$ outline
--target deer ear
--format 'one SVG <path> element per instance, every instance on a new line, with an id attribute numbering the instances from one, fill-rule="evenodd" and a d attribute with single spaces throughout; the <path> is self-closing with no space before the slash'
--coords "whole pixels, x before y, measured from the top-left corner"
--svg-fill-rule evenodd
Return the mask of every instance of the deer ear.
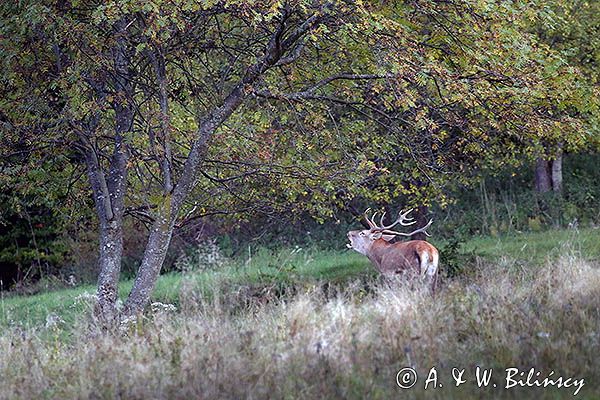
<path id="1" fill-rule="evenodd" d="M 370 235 L 372 236 L 370 236 L 372 240 L 377 240 L 381 238 L 382 237 L 382 233 L 380 232 L 375 232 Z"/>
<path id="2" fill-rule="evenodd" d="M 395 238 L 395 235 L 382 235 L 382 237 L 385 241 L 389 242 Z"/>

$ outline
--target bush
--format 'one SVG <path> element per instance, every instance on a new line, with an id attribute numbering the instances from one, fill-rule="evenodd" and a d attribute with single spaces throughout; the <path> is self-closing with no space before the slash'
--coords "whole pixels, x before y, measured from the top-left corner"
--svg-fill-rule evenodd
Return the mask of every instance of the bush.
<path id="1" fill-rule="evenodd" d="M 46 275 L 55 274 L 68 257 L 68 250 L 61 231 L 62 227 L 52 210 L 47 204 L 39 204 L 32 207 L 33 200 L 17 199 L 7 192 L 3 191 L 0 195 L 0 289 L 7 289 L 16 284 L 21 287 L 28 283 L 34 282 Z"/>

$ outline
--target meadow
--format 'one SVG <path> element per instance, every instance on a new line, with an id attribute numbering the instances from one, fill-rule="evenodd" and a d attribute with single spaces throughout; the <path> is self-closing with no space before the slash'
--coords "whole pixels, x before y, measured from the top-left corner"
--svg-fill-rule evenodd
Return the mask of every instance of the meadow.
<path id="1" fill-rule="evenodd" d="M 3 293 L 0 303 L 0 398 L 315 398 L 573 398 L 598 398 L 600 394 L 600 309 L 600 241 L 597 229 L 515 233 L 505 237 L 478 237 L 463 244 L 452 262 L 463 265 L 444 280 L 435 298 L 421 286 L 408 282 L 384 280 L 376 275 L 366 259 L 354 252 L 297 248 L 274 251 L 260 249 L 233 260 L 225 260 L 209 268 L 191 266 L 187 272 L 162 275 L 155 292 L 151 309 L 141 318 L 126 321 L 109 333 L 98 331 L 91 315 L 94 286 L 83 286 L 24 297 Z M 531 368 L 535 378 L 572 378 L 570 387 L 521 387 L 518 383 L 507 389 L 506 369 L 515 367 L 524 383 Z M 419 379 L 412 389 L 400 389 L 396 382 L 398 370 L 408 367 L 415 369 Z M 477 387 L 476 368 L 492 369 L 492 379 L 486 387 Z M 464 382 L 457 388 L 451 371 L 464 369 Z M 126 293 L 131 282 L 123 282 L 121 292 Z M 434 387 L 432 367 L 438 375 Z"/>

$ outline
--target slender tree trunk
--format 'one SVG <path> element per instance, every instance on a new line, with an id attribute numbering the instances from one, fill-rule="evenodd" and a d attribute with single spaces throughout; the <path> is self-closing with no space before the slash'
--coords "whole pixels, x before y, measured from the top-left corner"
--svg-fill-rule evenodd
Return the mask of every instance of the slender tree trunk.
<path id="1" fill-rule="evenodd" d="M 134 315 L 140 313 L 148 302 L 157 280 L 168 250 L 172 236 L 176 214 L 163 212 L 155 220 L 151 228 L 142 261 L 132 289 L 128 297 L 125 307 L 124 313 L 127 315 Z M 170 207 L 170 204 L 165 204 L 164 207 Z"/>
<path id="2" fill-rule="evenodd" d="M 246 95 L 241 84 L 234 88 L 224 101 L 222 105 L 211 112 L 208 117 L 203 120 L 198 131 L 197 138 L 183 167 L 183 172 L 172 193 L 166 194 L 161 207 L 152 226 L 142 261 L 132 289 L 125 305 L 125 314 L 132 315 L 139 314 L 148 303 L 161 269 L 171 240 L 176 219 L 183 202 L 192 190 L 197 174 L 198 169 L 205 155 L 209 139 L 223 122 L 239 107 Z"/>
<path id="3" fill-rule="evenodd" d="M 562 152 L 557 154 L 555 159 L 551 161 L 551 168 L 552 190 L 559 196 L 562 192 L 563 183 L 562 166 Z"/>
<path id="4" fill-rule="evenodd" d="M 562 168 L 562 152 L 559 152 L 553 160 L 548 160 L 542 157 L 538 158 L 535 169 L 535 188 L 537 193 L 540 194 L 546 193 L 552 191 L 557 194 L 561 194 L 563 185 Z"/>

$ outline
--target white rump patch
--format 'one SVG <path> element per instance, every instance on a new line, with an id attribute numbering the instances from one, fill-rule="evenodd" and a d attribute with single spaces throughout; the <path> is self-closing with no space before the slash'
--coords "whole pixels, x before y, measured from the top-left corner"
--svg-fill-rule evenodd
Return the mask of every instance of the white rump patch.
<path id="1" fill-rule="evenodd" d="M 427 270 L 427 274 L 428 276 L 432 276 L 436 274 L 437 270 L 437 266 L 432 263 L 428 266 Z"/>
<path id="2" fill-rule="evenodd" d="M 427 271 L 428 273 L 429 264 L 430 266 L 429 259 L 429 254 L 426 252 L 422 252 L 420 255 L 420 274 L 423 278 L 425 275 Z"/>

